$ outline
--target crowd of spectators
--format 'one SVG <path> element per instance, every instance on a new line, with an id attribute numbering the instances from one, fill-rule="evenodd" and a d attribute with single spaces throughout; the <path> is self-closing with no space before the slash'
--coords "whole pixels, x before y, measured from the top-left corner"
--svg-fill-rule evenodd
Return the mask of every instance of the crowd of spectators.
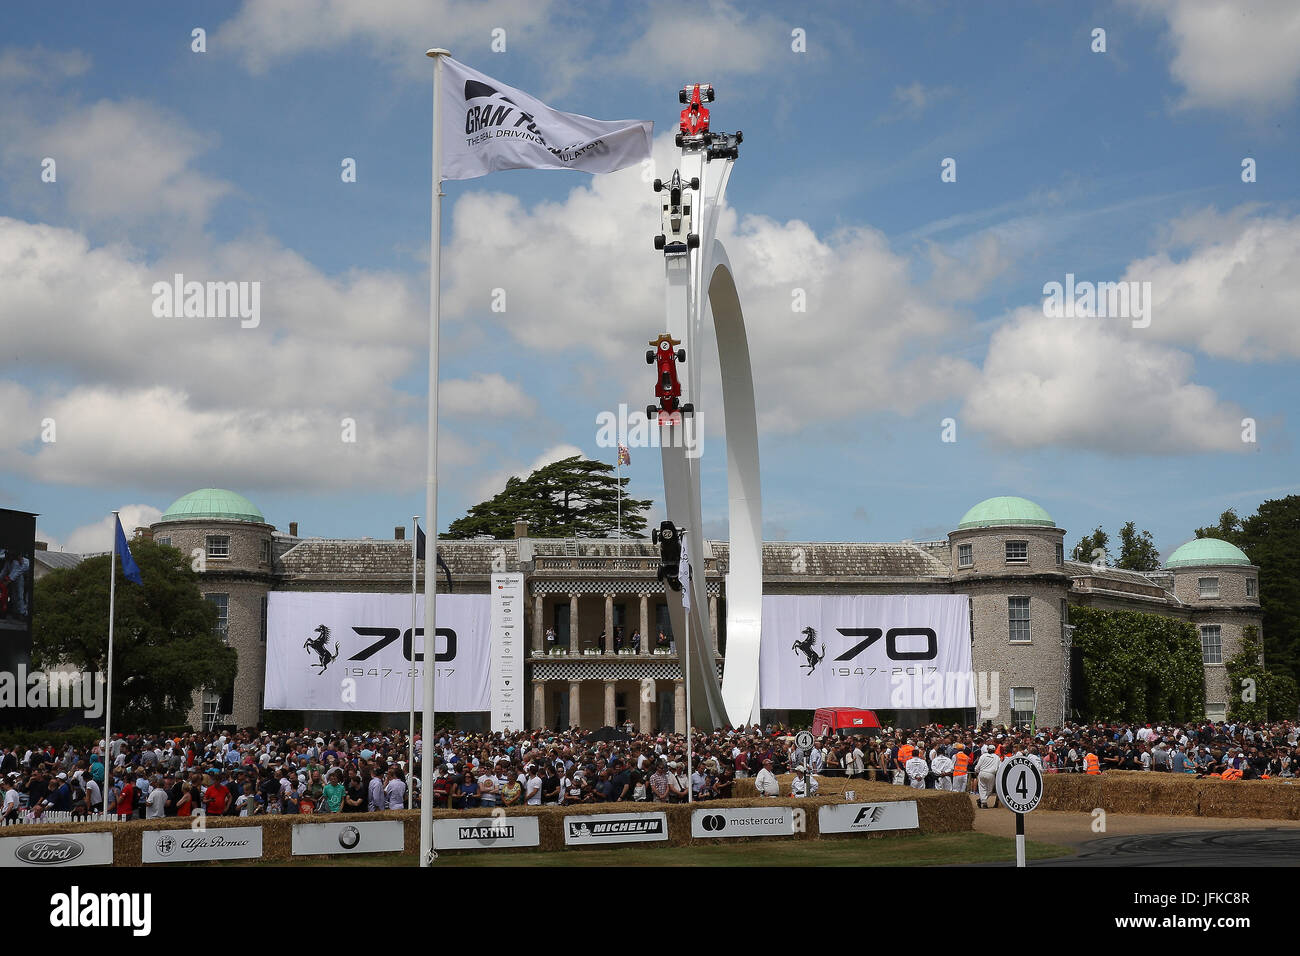
<path id="1" fill-rule="evenodd" d="M 807 753 L 797 749 L 792 734 L 780 726 L 695 733 L 689 771 L 685 737 L 677 734 L 588 733 L 578 730 L 483 734 L 443 731 L 431 748 L 434 763 L 433 806 L 457 809 L 549 805 L 571 806 L 613 802 L 670 803 L 732 797 L 738 780 L 752 777 L 760 797 L 816 795 L 820 777 L 843 776 L 924 788 L 977 792 L 980 805 L 988 805 L 993 773 L 1002 759 L 1023 753 L 1046 773 L 1098 773 L 1121 770 L 1286 779 L 1300 775 L 1300 746 L 1294 721 L 1263 725 L 1202 721 L 1175 725 L 1075 724 L 1049 729 L 929 725 L 909 730 L 887 728 L 873 736 L 823 737 Z M 84 750 L 29 744 L 0 746 L 0 818 L 4 823 L 36 819 L 52 811 L 85 816 L 103 809 L 106 776 L 108 813 L 128 817 L 376 812 L 421 805 L 418 784 L 424 743 L 416 736 L 414 774 L 409 766 L 405 731 L 346 733 L 244 731 L 116 736 L 110 748 L 111 771 L 106 773 L 102 744 Z"/>

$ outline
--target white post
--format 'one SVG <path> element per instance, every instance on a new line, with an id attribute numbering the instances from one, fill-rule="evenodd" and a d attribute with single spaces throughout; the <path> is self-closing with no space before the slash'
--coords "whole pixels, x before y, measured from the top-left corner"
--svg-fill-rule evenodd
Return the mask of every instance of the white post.
<path id="1" fill-rule="evenodd" d="M 442 129 L 440 121 L 440 103 L 442 92 L 442 57 L 450 55 L 446 49 L 434 48 L 425 52 L 435 60 L 433 92 L 433 154 L 431 215 L 428 416 L 428 443 L 426 501 L 428 524 L 425 565 L 424 661 L 421 790 L 419 866 L 426 867 L 432 864 L 432 747 L 436 739 L 435 718 L 436 631 L 437 525 L 438 337 L 440 314 L 440 274 L 442 182 Z"/>
<path id="2" fill-rule="evenodd" d="M 692 708 L 691 686 L 690 681 L 691 660 L 689 643 L 690 639 L 690 607 L 688 606 L 683 616 L 684 624 L 685 676 L 687 755 L 687 782 L 688 804 L 693 801 L 692 763 L 693 759 Z M 690 568 L 688 579 L 681 582 L 689 596 L 689 590 L 693 585 L 694 568 Z M 687 559 L 689 569 L 689 553 L 684 533 L 679 533 L 679 542 Z M 687 596 L 688 604 L 693 605 L 693 597 Z"/>
<path id="3" fill-rule="evenodd" d="M 111 787 L 112 764 L 111 745 L 111 706 L 115 596 L 117 526 L 119 519 L 119 511 L 113 511 L 114 518 L 113 539 L 110 564 L 110 608 L 108 624 L 108 642 L 106 676 L 106 705 L 105 718 L 103 811 L 106 817 L 108 813 L 108 798 Z"/>
<path id="4" fill-rule="evenodd" d="M 621 493 L 622 489 L 621 478 L 621 468 L 622 450 L 616 444 L 616 468 L 617 500 L 617 537 L 621 540 Z"/>
<path id="5" fill-rule="evenodd" d="M 415 671 L 414 654 L 417 616 L 417 581 L 419 516 L 413 516 L 412 561 L 411 600 L 411 638 L 410 682 L 410 705 L 408 739 L 407 790 L 407 809 L 413 808 L 415 708 Z"/>

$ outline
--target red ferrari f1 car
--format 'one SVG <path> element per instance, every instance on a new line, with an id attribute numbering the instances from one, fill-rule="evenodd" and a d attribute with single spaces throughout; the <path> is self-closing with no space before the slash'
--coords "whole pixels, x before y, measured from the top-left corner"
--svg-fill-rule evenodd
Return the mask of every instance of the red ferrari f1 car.
<path id="1" fill-rule="evenodd" d="M 686 351 L 676 347 L 681 344 L 666 333 L 648 343 L 655 347 L 646 351 L 646 364 L 657 364 L 657 375 L 655 392 L 660 404 L 647 406 L 647 419 L 655 420 L 660 425 L 671 424 L 677 413 L 684 415 L 693 414 L 694 408 L 692 403 L 680 404 L 682 390 L 676 367 L 677 363 L 686 361 Z"/>

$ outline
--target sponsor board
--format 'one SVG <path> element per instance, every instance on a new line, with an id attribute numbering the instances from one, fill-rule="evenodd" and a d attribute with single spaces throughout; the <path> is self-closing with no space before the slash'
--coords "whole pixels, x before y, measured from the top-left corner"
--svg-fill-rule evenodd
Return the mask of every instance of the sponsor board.
<path id="1" fill-rule="evenodd" d="M 107 832 L 94 832 L 34 837 L 8 837 L 0 839 L 0 867 L 38 866 L 42 867 L 111 865 L 113 857 L 112 834 Z"/>
<path id="2" fill-rule="evenodd" d="M 389 712 L 408 712 L 414 687 L 416 710 L 422 709 L 426 643 L 423 627 L 411 628 L 411 599 L 407 594 L 272 591 L 268 598 L 265 689 L 265 709 Z M 490 710 L 489 672 L 491 667 L 490 598 L 486 595 L 439 594 L 437 602 L 436 701 L 438 712 L 476 712 Z M 423 620 L 423 594 L 416 597 L 416 620 Z"/>
<path id="3" fill-rule="evenodd" d="M 499 817 L 465 819 L 440 819 L 434 821 L 434 849 L 477 849 L 507 847 L 532 847 L 540 845 L 540 834 L 538 818 L 534 816 L 503 816 Z"/>
<path id="4" fill-rule="evenodd" d="M 399 852 L 404 849 L 404 827 L 401 821 L 378 822 L 294 824 L 292 835 L 292 855 L 341 854 L 362 853 Z"/>
<path id="5" fill-rule="evenodd" d="M 696 838 L 721 838 L 759 836 L 791 836 L 794 831 L 794 809 L 790 807 L 773 807 L 769 808 L 724 808 L 695 810 L 691 817 L 691 837 Z"/>
<path id="6" fill-rule="evenodd" d="M 524 575 L 520 573 L 491 575 L 491 730 L 509 733 L 524 727 L 524 670 L 523 659 Z"/>
<path id="7" fill-rule="evenodd" d="M 263 856 L 262 827 L 247 827 L 225 827 L 199 831 L 187 829 L 169 829 L 145 830 L 142 834 L 141 850 L 143 863 L 158 863 L 199 860 L 255 859 Z"/>
<path id="8" fill-rule="evenodd" d="M 818 825 L 820 833 L 851 833 L 890 830 L 915 829 L 919 827 L 917 801 L 898 801 L 882 803 L 853 803 L 821 806 L 818 811 Z"/>
<path id="9" fill-rule="evenodd" d="M 668 839 L 668 823 L 666 814 L 662 812 L 646 812 L 574 816 L 568 816 L 563 819 L 566 846 L 582 846 L 596 844 L 664 841 Z"/>
<path id="10" fill-rule="evenodd" d="M 960 595 L 773 595 L 763 597 L 760 649 L 761 707 L 773 709 L 814 709 L 826 706 L 897 709 L 976 707 L 976 697 L 971 668 L 969 597 Z"/>

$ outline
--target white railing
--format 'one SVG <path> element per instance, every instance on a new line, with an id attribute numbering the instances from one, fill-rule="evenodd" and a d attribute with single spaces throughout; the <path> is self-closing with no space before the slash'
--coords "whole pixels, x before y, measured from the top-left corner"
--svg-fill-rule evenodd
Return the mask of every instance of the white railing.
<path id="1" fill-rule="evenodd" d="M 16 818 L 4 820 L 0 825 L 6 826 L 62 823 L 103 822 L 123 822 L 132 818 L 128 816 L 116 814 L 105 814 L 101 812 L 86 814 L 69 811 L 47 811 L 38 814 L 30 810 L 22 810 Z"/>

